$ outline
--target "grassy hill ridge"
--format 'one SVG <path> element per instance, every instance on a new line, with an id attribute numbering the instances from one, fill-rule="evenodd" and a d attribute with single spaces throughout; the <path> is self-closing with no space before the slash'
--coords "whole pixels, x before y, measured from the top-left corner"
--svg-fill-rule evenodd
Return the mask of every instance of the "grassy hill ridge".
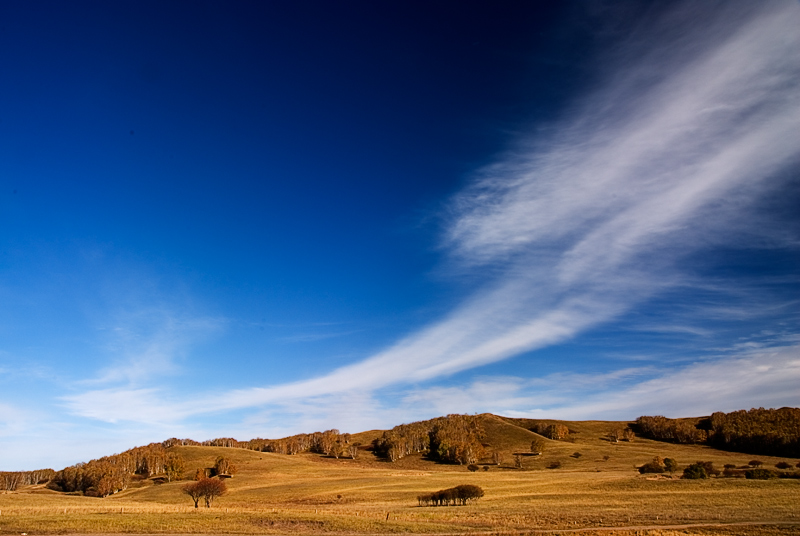
<path id="1" fill-rule="evenodd" d="M 529 429 L 537 422 L 485 414 L 476 416 L 484 426 L 486 450 L 499 450 L 503 458 L 499 465 L 485 464 L 489 471 L 470 472 L 465 465 L 438 463 L 418 453 L 390 463 L 365 450 L 355 459 L 310 452 L 288 455 L 232 447 L 175 445 L 165 449 L 168 454 L 180 455 L 185 463 L 184 479 L 191 478 L 197 468 L 211 467 L 219 456 L 228 458 L 239 470 L 227 481 L 229 491 L 209 509 L 194 509 L 191 500 L 180 491 L 187 481 L 166 482 L 156 474 L 146 478 L 139 474 L 126 490 L 101 498 L 51 491 L 40 485 L 26 486 L 13 493 L 0 494 L 0 533 L 32 534 L 79 533 L 315 534 L 362 535 L 397 533 L 459 533 L 666 525 L 727 522 L 800 522 L 795 506 L 800 502 L 800 480 L 754 481 L 728 478 L 694 481 L 639 475 L 635 468 L 657 456 L 676 458 L 682 467 L 699 460 L 745 465 L 753 456 L 717 450 L 704 445 L 681 445 L 645 439 L 614 443 L 607 433 L 628 423 L 609 421 L 551 421 L 572 430 L 565 440 L 547 440 L 542 456 L 523 456 L 521 469 L 515 466 L 514 454 L 529 451 L 531 440 L 541 437 Z M 418 507 L 416 496 L 468 483 L 482 487 L 486 495 L 477 503 L 461 507 Z M 385 432 L 372 431 L 350 436 L 364 442 Z M 758 528 L 744 528 L 736 534 L 762 534 Z M 763 457 L 766 466 L 781 459 Z M 561 463 L 559 469 L 547 469 L 556 461 Z"/>

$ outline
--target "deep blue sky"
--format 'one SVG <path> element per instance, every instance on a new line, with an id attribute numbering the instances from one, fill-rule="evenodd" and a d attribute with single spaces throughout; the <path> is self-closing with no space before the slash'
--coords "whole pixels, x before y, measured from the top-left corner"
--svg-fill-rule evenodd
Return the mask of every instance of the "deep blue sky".
<path id="1" fill-rule="evenodd" d="M 716 410 L 800 404 L 799 250 L 800 72 L 799 3 L 524 2 L 7 2 L 0 6 L 0 447 L 4 470 L 62 466 L 168 437 L 272 437 L 333 427 L 352 432 L 456 412 L 493 412 L 524 416 L 631 419 L 641 414 L 697 415 Z"/>

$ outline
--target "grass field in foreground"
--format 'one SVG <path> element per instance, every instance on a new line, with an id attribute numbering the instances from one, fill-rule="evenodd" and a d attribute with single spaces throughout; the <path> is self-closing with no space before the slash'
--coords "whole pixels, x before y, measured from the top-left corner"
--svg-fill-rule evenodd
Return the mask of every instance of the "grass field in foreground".
<path id="1" fill-rule="evenodd" d="M 180 492 L 184 482 L 157 484 L 148 479 L 123 492 L 103 499 L 61 494 L 36 486 L 0 496 L 0 532 L 8 534 L 103 533 L 260 533 L 269 534 L 308 533 L 376 534 L 403 533 L 455 533 L 668 526 L 742 522 L 795 523 L 799 525 L 690 528 L 692 534 L 800 534 L 800 480 L 757 481 L 719 478 L 694 481 L 640 476 L 634 468 L 658 455 L 676 458 L 683 466 L 699 460 L 745 465 L 753 455 L 723 452 L 705 447 L 672 445 L 641 439 L 630 443 L 612 443 L 604 439 L 605 432 L 620 423 L 568 423 L 573 430 L 572 441 L 550 441 L 543 457 L 525 457 L 522 470 L 513 468 L 512 453 L 526 450 L 531 432 L 493 417 L 488 422 L 488 435 L 507 459 L 501 466 L 473 473 L 464 467 L 432 463 L 414 455 L 393 464 L 380 461 L 367 452 L 359 460 L 331 459 L 312 454 L 289 456 L 235 449 L 204 447 L 176 447 L 187 462 L 187 476 L 198 467 L 210 467 L 217 456 L 225 455 L 240 467 L 237 475 L 228 481 L 229 493 L 218 499 L 211 508 L 194 509 L 189 498 Z M 460 484 L 475 484 L 485 489 L 485 497 L 475 504 L 458 507 L 417 507 L 417 495 Z M 687 534 L 686 529 L 648 529 L 651 534 Z M 563 463 L 560 469 L 546 469 L 554 460 Z M 760 456 L 769 466 L 778 460 Z"/>

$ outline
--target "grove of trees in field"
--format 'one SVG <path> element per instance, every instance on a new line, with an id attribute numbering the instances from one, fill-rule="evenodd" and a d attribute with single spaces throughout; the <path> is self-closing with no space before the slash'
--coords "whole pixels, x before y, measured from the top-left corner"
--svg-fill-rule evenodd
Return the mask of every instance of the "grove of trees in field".
<path id="1" fill-rule="evenodd" d="M 460 485 L 455 487 L 442 490 L 433 493 L 421 495 L 417 497 L 420 506 L 435 506 L 466 505 L 468 502 L 477 500 L 484 496 L 484 490 L 478 486 L 472 485 Z"/>
<path id="2" fill-rule="evenodd" d="M 778 409 L 766 409 L 762 408 L 736 411 L 730 413 L 716 412 L 694 425 L 685 420 L 668 419 L 662 416 L 642 416 L 637 419 L 636 425 L 641 435 L 654 439 L 679 443 L 704 443 L 720 449 L 774 456 L 800 457 L 800 409 L 786 407 Z"/>

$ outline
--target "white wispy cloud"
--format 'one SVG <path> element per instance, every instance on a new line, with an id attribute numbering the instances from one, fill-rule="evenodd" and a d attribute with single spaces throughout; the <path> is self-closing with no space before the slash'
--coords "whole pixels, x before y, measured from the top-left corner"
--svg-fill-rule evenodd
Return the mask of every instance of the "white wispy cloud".
<path id="1" fill-rule="evenodd" d="M 675 370 L 664 370 L 655 378 L 623 388 L 617 388 L 574 404 L 552 409 L 550 413 L 564 418 L 583 419 L 596 417 L 629 419 L 642 414 L 664 414 L 674 417 L 709 414 L 715 411 L 729 411 L 753 407 L 800 406 L 800 393 L 797 388 L 800 383 L 800 345 L 790 345 L 744 352 L 722 358 L 700 362 Z"/>
<path id="2" fill-rule="evenodd" d="M 391 385 L 426 381 L 562 342 L 615 317 L 649 296 L 687 280 L 678 267 L 681 258 L 709 244 L 740 243 L 749 221 L 756 217 L 752 203 L 783 185 L 780 172 L 800 158 L 797 136 L 800 114 L 800 3 L 777 1 L 723 8 L 686 2 L 621 44 L 609 62 L 615 69 L 595 91 L 581 97 L 569 113 L 542 134 L 520 141 L 494 164 L 479 171 L 471 185 L 452 200 L 442 245 L 460 266 L 491 272 L 492 278 L 442 320 L 419 330 L 379 353 L 316 378 L 288 384 L 228 391 L 171 406 L 171 415 L 192 415 L 374 390 Z M 96 392 L 71 396 L 70 408 L 78 414 L 106 420 L 119 419 L 119 414 L 96 407 Z M 729 376 L 730 393 L 749 384 L 745 376 Z M 760 388 L 784 381 L 779 375 L 765 375 Z M 624 402 L 601 405 L 607 412 L 622 411 Z M 667 391 L 666 384 L 652 384 L 648 396 Z M 141 406 L 134 415 L 155 412 L 157 408 Z M 124 389 L 133 398 L 143 393 Z M 627 391 L 628 402 L 639 394 Z M 679 31 L 669 25 L 679 19 Z"/>
<path id="3" fill-rule="evenodd" d="M 175 374 L 181 371 L 181 361 L 190 347 L 210 335 L 221 331 L 225 324 L 225 319 L 205 317 L 188 317 L 175 313 L 172 308 L 160 307 L 150 307 L 127 310 L 116 315 L 115 321 L 104 329 L 108 334 L 106 349 L 109 355 L 114 355 L 112 364 L 102 369 L 96 377 L 80 382 L 86 384 L 105 384 L 122 383 L 132 385 L 139 385 L 154 378 Z"/>

